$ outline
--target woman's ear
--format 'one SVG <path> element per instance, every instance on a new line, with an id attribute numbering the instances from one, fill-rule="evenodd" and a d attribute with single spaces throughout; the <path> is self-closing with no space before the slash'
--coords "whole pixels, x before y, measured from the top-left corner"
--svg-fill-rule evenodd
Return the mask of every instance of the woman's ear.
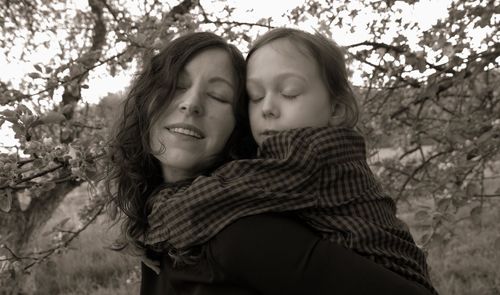
<path id="1" fill-rule="evenodd" d="M 336 103 L 332 103 L 332 114 L 329 120 L 329 126 L 338 127 L 344 123 L 346 114 L 346 107 L 344 104 Z"/>

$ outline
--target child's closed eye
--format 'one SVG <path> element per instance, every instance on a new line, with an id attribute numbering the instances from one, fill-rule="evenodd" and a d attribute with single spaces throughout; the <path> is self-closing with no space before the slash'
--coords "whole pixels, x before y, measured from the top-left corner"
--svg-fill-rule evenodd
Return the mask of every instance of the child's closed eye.
<path id="1" fill-rule="evenodd" d="M 262 93 L 258 92 L 249 91 L 248 94 L 251 102 L 256 103 L 260 101 L 264 98 L 264 95 Z"/>
<path id="2" fill-rule="evenodd" d="M 300 87 L 297 85 L 296 84 L 298 83 L 294 83 L 291 85 L 284 85 L 280 92 L 281 95 L 285 98 L 290 99 L 294 99 L 301 95 L 303 91 L 302 87 Z"/>
<path id="3" fill-rule="evenodd" d="M 284 98 L 289 99 L 294 99 L 298 97 L 299 95 L 299 93 L 294 92 L 290 92 L 282 91 L 281 94 Z"/>

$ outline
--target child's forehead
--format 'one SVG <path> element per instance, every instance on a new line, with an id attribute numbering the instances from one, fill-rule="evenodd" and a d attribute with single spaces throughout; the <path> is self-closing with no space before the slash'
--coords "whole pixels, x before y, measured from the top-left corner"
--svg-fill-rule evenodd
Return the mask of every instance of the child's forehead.
<path id="1" fill-rule="evenodd" d="M 286 37 L 284 38 L 276 39 L 261 47 L 263 48 L 268 46 L 277 52 L 285 56 L 293 58 L 298 54 L 309 59 L 313 62 L 316 61 L 309 49 L 299 40 L 297 40 L 290 38 Z M 257 48 L 256 52 L 259 50 Z"/>

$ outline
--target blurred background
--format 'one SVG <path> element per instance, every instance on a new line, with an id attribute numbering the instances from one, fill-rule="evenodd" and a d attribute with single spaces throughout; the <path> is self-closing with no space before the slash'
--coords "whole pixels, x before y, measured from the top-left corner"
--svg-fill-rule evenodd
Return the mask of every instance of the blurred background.
<path id="1" fill-rule="evenodd" d="M 440 294 L 500 294 L 500 100 L 498 86 L 500 82 L 500 3 L 496 1 L 449 0 L 275 1 L 195 1 L 52 0 L 20 1 L 0 0 L 0 294 L 139 294 L 139 259 L 111 250 L 119 229 L 105 216 L 103 188 L 97 180 L 103 171 L 103 159 L 110 126 L 119 113 L 120 103 L 141 63 L 181 33 L 192 31 L 212 31 L 223 36 L 245 53 L 256 37 L 272 28 L 286 26 L 326 35 L 343 47 L 362 114 L 358 126 L 367 139 L 370 165 L 398 206 L 398 216 L 408 223 L 418 245 L 426 251 L 433 281 Z"/>

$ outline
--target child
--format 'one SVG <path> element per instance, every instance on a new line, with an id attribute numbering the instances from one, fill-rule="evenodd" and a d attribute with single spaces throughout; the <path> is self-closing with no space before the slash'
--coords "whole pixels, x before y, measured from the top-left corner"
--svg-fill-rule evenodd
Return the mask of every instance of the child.
<path id="1" fill-rule="evenodd" d="M 358 112 L 353 93 L 349 85 L 342 51 L 334 43 L 323 37 L 292 29 L 276 29 L 267 33 L 255 43 L 247 58 L 247 88 L 249 95 L 249 114 L 252 133 L 259 146 L 257 159 L 234 161 L 224 165 L 208 176 L 201 176 L 177 191 L 166 188 L 151 199 L 151 211 L 147 218 L 150 226 L 144 240 L 145 244 L 162 249 L 167 248 L 172 254 L 181 253 L 207 241 L 232 222 L 242 217 L 267 212 L 291 212 L 317 231 L 325 238 L 342 245 L 411 280 L 423 285 L 432 292 L 436 293 L 430 282 L 424 253 L 416 246 L 406 225 L 396 217 L 396 207 L 394 201 L 384 193 L 367 164 L 363 138 L 353 129 L 356 123 Z"/>

